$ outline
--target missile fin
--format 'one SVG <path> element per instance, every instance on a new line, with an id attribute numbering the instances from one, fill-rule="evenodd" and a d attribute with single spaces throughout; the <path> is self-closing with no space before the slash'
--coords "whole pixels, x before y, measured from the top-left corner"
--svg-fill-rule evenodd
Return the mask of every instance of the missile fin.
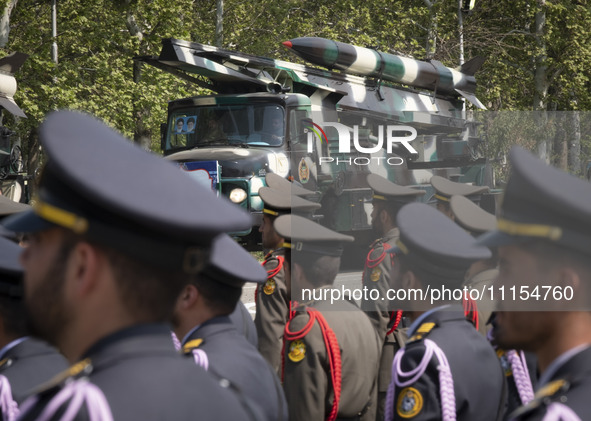
<path id="1" fill-rule="evenodd" d="M 479 108 L 485 110 L 487 109 L 478 99 L 475 95 L 458 89 L 455 89 L 456 93 L 457 92 L 463 97 L 469 101 L 474 105 Z"/>
<path id="2" fill-rule="evenodd" d="M 12 114 L 19 117 L 26 118 L 27 116 L 12 98 L 4 96 L 0 96 L 0 107 L 4 108 Z"/>
<path id="3" fill-rule="evenodd" d="M 476 56 L 471 59 L 467 62 L 462 65 L 460 69 L 460 72 L 466 75 L 473 76 L 481 67 L 486 59 L 485 57 L 480 56 Z"/>

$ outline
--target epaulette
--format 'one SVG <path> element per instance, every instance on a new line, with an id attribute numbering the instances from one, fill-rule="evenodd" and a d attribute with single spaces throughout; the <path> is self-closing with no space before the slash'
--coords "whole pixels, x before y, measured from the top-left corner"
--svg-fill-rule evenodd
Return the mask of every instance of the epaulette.
<path id="1" fill-rule="evenodd" d="M 14 361 L 14 359 L 10 357 L 7 357 L 1 360 L 0 361 L 0 372 L 5 369 L 8 368 L 13 365 Z"/>
<path id="2" fill-rule="evenodd" d="M 371 250 L 377 247 L 376 246 L 376 245 L 382 242 L 383 242 L 383 238 L 379 238 L 377 239 L 371 243 L 369 247 L 370 249 Z"/>
<path id="3" fill-rule="evenodd" d="M 560 379 L 551 382 L 540 389 L 535 393 L 534 398 L 527 404 L 517 409 L 510 415 L 510 419 L 516 419 L 525 414 L 535 410 L 543 406 L 547 406 L 553 402 L 565 402 L 567 397 L 563 395 L 570 389 L 571 384 L 566 380 Z"/>
<path id="4" fill-rule="evenodd" d="M 433 329 L 435 326 L 436 328 L 436 323 L 432 322 L 425 322 L 427 323 L 422 323 L 420 326 L 413 335 L 409 338 L 408 342 L 410 345 L 410 343 L 424 339 Z"/>
<path id="5" fill-rule="evenodd" d="M 192 350 L 195 349 L 199 348 L 204 342 L 203 338 L 200 338 L 189 341 L 186 344 L 182 346 L 182 352 L 185 354 L 191 353 Z"/>
<path id="6" fill-rule="evenodd" d="M 53 378 L 34 389 L 34 394 L 42 394 L 57 387 L 61 387 L 67 380 L 72 379 L 76 380 L 87 377 L 93 372 L 94 367 L 90 358 L 87 358 L 74 364 L 67 369 L 56 375 Z"/>

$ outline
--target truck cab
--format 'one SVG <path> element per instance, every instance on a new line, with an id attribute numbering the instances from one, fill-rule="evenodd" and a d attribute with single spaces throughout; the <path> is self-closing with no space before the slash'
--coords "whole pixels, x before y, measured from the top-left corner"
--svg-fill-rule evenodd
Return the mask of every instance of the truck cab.
<path id="1" fill-rule="evenodd" d="M 166 159 L 176 162 L 187 171 L 198 166 L 191 163 L 216 162 L 221 172 L 213 187 L 232 202 L 250 212 L 254 218 L 251 232 L 238 233 L 243 236 L 257 232 L 261 221 L 263 204 L 258 195 L 258 189 L 264 185 L 264 178 L 268 171 L 286 177 L 290 174 L 290 160 L 292 147 L 305 137 L 303 122 L 310 117 L 310 99 L 303 95 L 291 94 L 252 93 L 254 94 L 204 96 L 171 101 L 168 108 L 168 119 L 162 130 L 161 146 Z"/>

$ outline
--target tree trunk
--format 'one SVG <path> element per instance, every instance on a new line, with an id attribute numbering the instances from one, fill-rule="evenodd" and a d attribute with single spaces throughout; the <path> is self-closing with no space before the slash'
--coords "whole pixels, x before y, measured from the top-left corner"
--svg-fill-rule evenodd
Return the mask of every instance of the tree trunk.
<path id="1" fill-rule="evenodd" d="M 535 56 L 534 73 L 534 82 L 535 88 L 533 102 L 533 109 L 542 111 L 546 109 L 546 100 L 548 89 L 548 71 L 546 45 L 544 36 L 546 17 L 546 0 L 537 0 L 539 9 L 535 15 L 535 23 L 534 34 L 537 48 L 537 52 Z M 538 156 L 547 162 L 550 162 L 552 147 L 552 139 L 551 138 L 540 139 L 537 148 Z"/>
<path id="2" fill-rule="evenodd" d="M 144 149 L 149 150 L 151 145 L 151 132 L 145 123 L 147 115 L 148 117 L 151 110 L 138 106 L 139 101 L 134 99 L 133 109 L 133 113 L 135 124 L 133 139 L 133 141 L 143 147 Z M 141 45 L 144 38 L 144 34 L 137 22 L 132 11 L 128 9 L 126 25 L 131 36 L 139 37 L 140 43 L 140 51 L 141 49 Z M 133 65 L 133 77 L 134 83 L 139 84 L 141 80 L 142 70 L 142 63 L 134 60 Z M 140 95 L 140 91 L 138 88 L 135 95 Z"/>
<path id="3" fill-rule="evenodd" d="M 580 175 L 583 170 L 580 159 L 581 151 L 581 137 L 580 116 L 578 111 L 567 112 L 567 117 L 569 129 L 568 131 L 570 140 L 568 143 L 568 168 L 570 172 L 576 175 Z"/>
<path id="4" fill-rule="evenodd" d="M 217 0 L 216 7 L 216 16 L 215 39 L 215 43 L 216 47 L 222 47 L 223 43 L 223 12 L 224 4 L 223 0 Z"/>
<path id="5" fill-rule="evenodd" d="M 563 170 L 567 171 L 567 156 L 568 146 L 567 142 L 568 136 L 567 119 L 564 112 L 553 112 L 553 122 L 556 128 L 553 145 L 552 165 Z"/>
<path id="6" fill-rule="evenodd" d="M 427 7 L 429 11 L 429 20 L 430 18 L 428 29 L 426 45 L 426 60 L 433 59 L 435 55 L 437 47 L 437 21 L 436 12 L 434 9 L 434 5 L 437 0 L 424 0 L 424 2 Z"/>
<path id="7" fill-rule="evenodd" d="M 9 0 L 4 10 L 4 12 L 0 20 L 0 48 L 4 48 L 8 41 L 10 30 L 10 17 L 12 12 L 14 8 L 17 4 L 18 0 Z"/>

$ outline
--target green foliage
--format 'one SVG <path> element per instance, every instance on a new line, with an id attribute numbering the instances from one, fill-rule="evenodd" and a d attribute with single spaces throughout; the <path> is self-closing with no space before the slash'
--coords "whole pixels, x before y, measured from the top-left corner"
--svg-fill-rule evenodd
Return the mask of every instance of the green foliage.
<path id="1" fill-rule="evenodd" d="M 167 101 L 200 93 L 202 90 L 155 68 L 134 64 L 133 57 L 139 55 L 158 55 L 162 38 L 171 37 L 213 44 L 215 36 L 216 0 L 59 0 L 58 5 L 58 30 L 59 64 L 51 62 L 51 1 L 19 1 L 11 16 L 11 33 L 5 53 L 20 51 L 31 55 L 17 75 L 19 86 L 15 99 L 30 118 L 17 121 L 6 115 L 5 124 L 18 132 L 22 139 L 29 139 L 46 113 L 58 108 L 73 108 L 93 113 L 139 143 L 148 139 L 153 150 L 159 149 L 159 124 L 165 121 Z M 535 91 L 534 72 L 541 63 L 547 67 L 548 94 L 544 101 L 557 110 L 582 110 L 590 108 L 591 17 L 590 8 L 586 1 L 477 0 L 475 9 L 464 17 L 465 58 L 483 55 L 488 59 L 477 76 L 479 85 L 477 96 L 492 110 L 531 110 Z M 283 40 L 305 36 L 318 36 L 421 58 L 425 58 L 428 33 L 432 31 L 436 47 L 435 58 L 450 66 L 457 65 L 459 54 L 457 2 L 440 0 L 408 0 L 404 2 L 386 2 L 374 0 L 284 0 L 224 0 L 224 48 L 293 61 L 299 60 L 280 45 Z M 508 122 L 501 132 L 490 135 L 491 153 L 501 153 L 520 138 L 521 125 Z M 546 25 L 542 37 L 536 37 L 534 23 L 538 12 L 546 13 Z M 583 151 L 587 150 L 588 139 L 582 137 Z"/>

